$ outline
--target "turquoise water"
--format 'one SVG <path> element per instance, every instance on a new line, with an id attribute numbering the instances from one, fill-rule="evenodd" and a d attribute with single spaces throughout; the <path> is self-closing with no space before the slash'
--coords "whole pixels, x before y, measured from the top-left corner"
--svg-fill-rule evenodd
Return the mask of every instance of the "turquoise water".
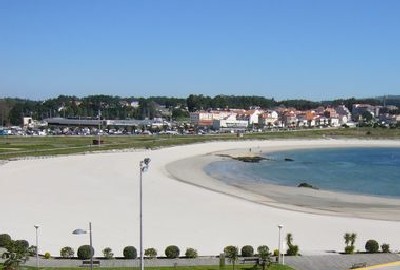
<path id="1" fill-rule="evenodd" d="M 307 149 L 275 152 L 264 155 L 269 159 L 256 163 L 248 163 L 232 160 L 225 160 L 210 164 L 205 168 L 208 174 L 227 183 L 242 182 L 257 182 L 291 186 L 296 186 L 300 183 L 306 182 L 321 189 L 369 195 L 400 198 L 400 148 L 327 148 L 325 149 Z M 285 157 L 294 160 L 285 162 Z"/>

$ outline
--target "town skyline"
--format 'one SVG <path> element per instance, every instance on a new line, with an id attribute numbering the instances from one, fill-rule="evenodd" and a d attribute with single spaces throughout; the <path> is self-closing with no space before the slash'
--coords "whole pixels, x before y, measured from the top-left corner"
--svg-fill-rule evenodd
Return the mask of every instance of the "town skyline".
<path id="1" fill-rule="evenodd" d="M 380 1 L 314 1 L 310 0 L 296 1 L 182 1 L 178 0 L 164 1 L 56 1 L 40 0 L 35 2 L 19 0 L 15 1 L 3 1 L 0 6 L 0 33 L 3 41 L 0 45 L 0 97 L 18 97 L 23 99 L 44 100 L 61 94 L 83 96 L 98 94 L 108 94 L 122 96 L 164 96 L 183 97 L 195 92 L 211 96 L 220 94 L 235 95 L 254 95 L 281 100 L 291 99 L 322 100 L 344 99 L 354 97 L 367 98 L 399 92 L 400 84 L 398 79 L 400 58 L 397 50 L 400 40 L 396 34 L 400 21 L 396 11 L 400 9 L 400 3 L 394 0 Z"/>

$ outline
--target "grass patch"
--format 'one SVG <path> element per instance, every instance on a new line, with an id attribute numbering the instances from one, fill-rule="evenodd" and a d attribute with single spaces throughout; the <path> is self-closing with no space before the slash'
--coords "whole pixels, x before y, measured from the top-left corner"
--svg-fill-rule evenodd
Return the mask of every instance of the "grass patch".
<path id="1" fill-rule="evenodd" d="M 341 128 L 339 129 L 318 129 L 287 131 L 279 131 L 259 133 L 245 133 L 242 138 L 238 138 L 236 134 L 229 133 L 225 134 L 193 135 L 135 135 L 113 136 L 102 136 L 101 139 L 105 143 L 100 145 L 92 145 L 93 140 L 99 138 L 96 136 L 47 136 L 43 137 L 35 136 L 0 136 L 0 159 L 4 160 L 16 158 L 63 155 L 90 152 L 135 148 L 140 149 L 165 147 L 197 143 L 213 141 L 269 140 L 278 139 L 347 139 L 351 138 L 364 139 L 400 139 L 400 129 L 366 128 Z"/>

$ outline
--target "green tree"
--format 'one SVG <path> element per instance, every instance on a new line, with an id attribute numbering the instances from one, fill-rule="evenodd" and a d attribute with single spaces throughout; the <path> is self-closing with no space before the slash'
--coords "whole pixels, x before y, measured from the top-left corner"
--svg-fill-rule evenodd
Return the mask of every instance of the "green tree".
<path id="1" fill-rule="evenodd" d="M 230 245 L 231 246 L 226 246 L 224 249 L 224 253 L 229 262 L 232 263 L 233 269 L 234 270 L 235 268 L 235 263 L 237 262 L 238 258 L 238 248 L 234 246 Z"/>
<path id="2" fill-rule="evenodd" d="M 189 258 L 197 258 L 198 256 L 197 250 L 193 248 L 187 248 L 185 254 L 186 257 Z"/>
<path id="3" fill-rule="evenodd" d="M 147 257 L 152 259 L 157 257 L 157 250 L 154 248 L 149 248 L 145 249 L 144 255 Z"/>
<path id="4" fill-rule="evenodd" d="M 344 238 L 346 246 L 345 247 L 345 253 L 348 254 L 353 254 L 354 252 L 355 247 L 354 246 L 357 236 L 355 233 L 345 233 Z"/>
<path id="5" fill-rule="evenodd" d="M 7 251 L 3 254 L 2 258 L 6 260 L 4 262 L 2 267 L 6 270 L 11 270 L 18 269 L 21 263 L 25 263 L 28 258 L 28 248 L 29 244 L 27 241 L 23 240 L 19 240 L 15 241 L 11 240 L 7 245 L 6 247 Z"/>
<path id="6" fill-rule="evenodd" d="M 5 234 L 1 234 L 0 237 L 0 247 L 7 247 L 7 246 L 12 240 L 10 236 L 11 235 Z"/>
<path id="7" fill-rule="evenodd" d="M 112 259 L 114 255 L 112 252 L 112 249 L 109 247 L 105 247 L 107 248 L 104 248 L 102 252 L 103 252 L 104 257 L 107 259 Z"/>
<path id="8" fill-rule="evenodd" d="M 64 247 L 60 250 L 60 256 L 64 258 L 71 258 L 73 257 L 75 253 L 73 248 L 68 246 Z"/>
<path id="9" fill-rule="evenodd" d="M 271 254 L 269 251 L 269 247 L 265 245 L 262 245 L 257 248 L 258 257 L 261 259 L 260 264 L 261 265 L 263 270 L 264 270 L 270 266 L 271 262 Z"/>
<path id="10" fill-rule="evenodd" d="M 365 245 L 365 248 L 368 253 L 377 253 L 379 249 L 379 245 L 377 241 L 370 239 L 372 240 L 368 240 Z"/>

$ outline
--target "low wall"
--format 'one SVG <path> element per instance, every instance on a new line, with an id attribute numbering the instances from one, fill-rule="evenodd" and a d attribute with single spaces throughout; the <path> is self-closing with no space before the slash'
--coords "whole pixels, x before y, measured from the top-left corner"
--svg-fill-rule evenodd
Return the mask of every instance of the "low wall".
<path id="1" fill-rule="evenodd" d="M 215 265 L 219 265 L 219 258 L 215 257 L 197 257 L 199 258 L 191 259 L 182 258 L 176 259 L 144 259 L 144 265 L 149 267 L 170 266 L 182 266 Z M 82 260 L 76 259 L 47 259 L 39 258 L 39 267 L 77 267 L 82 266 Z M 125 259 L 93 259 L 96 261 L 100 261 L 100 267 L 139 267 L 140 260 L 138 259 L 131 260 Z M 36 266 L 36 257 L 32 257 L 23 265 L 32 266 Z"/>

